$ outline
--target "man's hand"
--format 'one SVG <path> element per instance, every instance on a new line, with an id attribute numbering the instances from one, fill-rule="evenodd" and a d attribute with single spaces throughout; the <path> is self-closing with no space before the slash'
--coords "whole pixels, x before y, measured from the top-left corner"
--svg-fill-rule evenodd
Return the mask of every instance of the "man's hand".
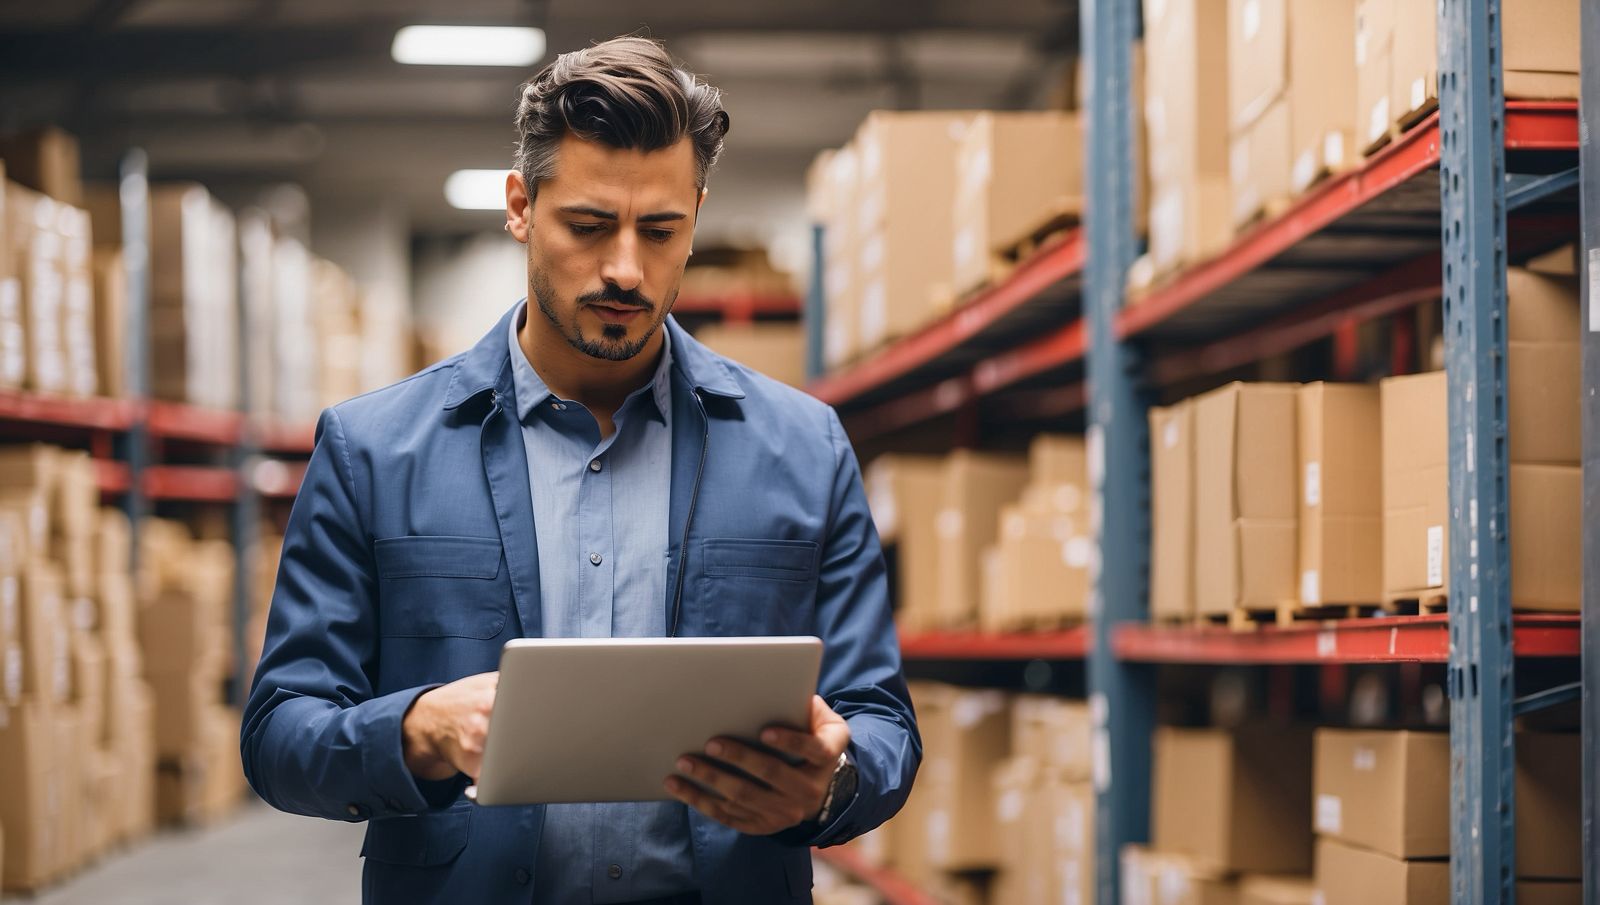
<path id="1" fill-rule="evenodd" d="M 704 755 L 686 755 L 678 761 L 678 771 L 717 793 L 713 795 L 676 776 L 666 778 L 665 787 L 674 797 L 724 825 L 749 835 L 769 835 L 818 816 L 838 761 L 850 741 L 850 727 L 817 695 L 812 700 L 809 732 L 771 726 L 761 734 L 762 743 L 801 762 L 794 766 L 780 757 L 728 738 L 716 738 L 707 743 Z"/>
<path id="2" fill-rule="evenodd" d="M 481 765 L 489 722 L 497 691 L 498 672 L 488 672 L 464 678 L 423 693 L 415 700 L 403 719 L 402 729 L 404 763 L 418 779 L 436 781 L 449 779 L 459 772 L 476 779 Z"/>

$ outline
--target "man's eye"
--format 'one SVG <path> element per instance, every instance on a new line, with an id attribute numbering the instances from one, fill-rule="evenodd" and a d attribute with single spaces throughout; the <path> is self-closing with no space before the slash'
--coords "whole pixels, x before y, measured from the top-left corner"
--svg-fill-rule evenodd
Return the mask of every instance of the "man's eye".
<path id="1" fill-rule="evenodd" d="M 585 224 L 571 223 L 568 227 L 574 235 L 582 237 L 591 236 L 602 230 L 603 226 L 599 224 Z"/>
<path id="2" fill-rule="evenodd" d="M 650 229 L 643 231 L 647 238 L 659 243 L 663 243 L 671 239 L 674 234 L 672 230 L 654 229 Z"/>

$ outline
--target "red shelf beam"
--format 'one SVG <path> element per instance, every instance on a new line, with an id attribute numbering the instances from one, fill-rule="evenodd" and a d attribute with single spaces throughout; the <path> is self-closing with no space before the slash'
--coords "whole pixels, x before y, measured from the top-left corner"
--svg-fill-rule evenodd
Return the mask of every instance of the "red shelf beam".
<path id="1" fill-rule="evenodd" d="M 201 466 L 158 465 L 148 467 L 142 475 L 145 495 L 152 500 L 232 503 L 238 499 L 239 483 L 236 472 L 227 468 Z"/>
<path id="2" fill-rule="evenodd" d="M 291 424 L 275 420 L 263 419 L 252 425 L 251 432 L 256 446 L 269 453 L 308 455 L 314 450 L 316 424 Z"/>
<path id="3" fill-rule="evenodd" d="M 889 869 L 871 866 L 860 854 L 848 845 L 813 849 L 813 853 L 820 860 L 873 889 L 887 905 L 937 905 L 939 901 Z"/>
<path id="4" fill-rule="evenodd" d="M 59 427 L 120 432 L 128 430 L 137 418 L 138 406 L 133 400 L 94 397 L 78 398 L 7 389 L 0 391 L 0 422 L 15 422 L 37 424 Z"/>
<path id="5" fill-rule="evenodd" d="M 1118 335 L 1123 339 L 1147 330 L 1252 271 L 1361 206 L 1438 165 L 1441 138 L 1437 112 L 1366 161 L 1362 167 L 1315 186 L 1284 214 L 1249 231 L 1218 256 L 1186 271 L 1172 283 L 1155 290 L 1122 311 L 1115 324 Z M 1579 144 L 1576 105 L 1566 102 L 1508 102 L 1505 123 L 1506 147 L 1511 150 L 1576 150 Z"/>
<path id="6" fill-rule="evenodd" d="M 1065 629 L 1030 633 L 990 634 L 975 632 L 932 632 L 903 635 L 900 640 L 902 655 L 906 659 L 929 660 L 1029 660 L 1036 659 L 1059 660 L 1082 659 L 1087 655 L 1091 642 L 1087 627 L 1079 626 Z"/>
<path id="7" fill-rule="evenodd" d="M 1122 625 L 1114 629 L 1112 645 L 1119 660 L 1140 662 L 1200 664 L 1334 664 L 1410 662 L 1447 663 L 1450 643 L 1447 615 L 1435 615 L 1348 619 L 1281 628 L 1265 627 L 1253 632 L 1238 632 L 1222 627 Z M 1578 616 L 1525 614 L 1514 616 L 1514 647 L 1518 657 L 1577 657 L 1581 651 Z"/>
<path id="8" fill-rule="evenodd" d="M 117 495 L 126 494 L 132 487 L 131 471 L 127 463 L 96 458 L 93 462 L 96 472 L 96 484 L 101 493 L 107 495 Z"/>
<path id="9" fill-rule="evenodd" d="M 244 419 L 240 412 L 209 409 L 169 402 L 151 401 L 146 406 L 147 429 L 152 438 L 184 441 L 217 446 L 236 446 L 242 438 Z"/>
<path id="10" fill-rule="evenodd" d="M 1082 271 L 1084 265 L 1087 243 L 1081 230 L 1073 230 L 1060 240 L 1048 245 L 1019 266 L 1004 282 L 983 291 L 949 315 L 914 334 L 896 342 L 879 353 L 840 374 L 820 379 L 809 388 L 813 395 L 832 405 L 841 405 L 891 381 L 904 376 L 953 351 L 1053 285 Z"/>

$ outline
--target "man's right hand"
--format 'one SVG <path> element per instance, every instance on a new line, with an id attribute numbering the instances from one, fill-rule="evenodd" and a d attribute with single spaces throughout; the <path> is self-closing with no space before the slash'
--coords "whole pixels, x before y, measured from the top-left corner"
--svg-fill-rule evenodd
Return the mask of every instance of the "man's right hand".
<path id="1" fill-rule="evenodd" d="M 428 691 L 417 697 L 403 719 L 402 732 L 404 762 L 413 775 L 422 780 L 437 781 L 449 779 L 459 771 L 476 780 L 480 769 L 488 728 L 497 690 L 498 672 L 488 672 L 464 678 Z"/>

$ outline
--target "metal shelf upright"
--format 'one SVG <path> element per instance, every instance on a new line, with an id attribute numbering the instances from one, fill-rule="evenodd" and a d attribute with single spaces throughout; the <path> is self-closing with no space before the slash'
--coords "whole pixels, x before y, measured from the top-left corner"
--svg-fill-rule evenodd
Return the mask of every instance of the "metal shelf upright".
<path id="1" fill-rule="evenodd" d="M 1582 426 L 1583 538 L 1581 696 L 1582 763 L 1590 766 L 1583 774 L 1583 888 L 1585 905 L 1600 905 L 1600 777 L 1592 767 L 1600 761 L 1600 532 L 1591 528 L 1600 518 L 1600 381 L 1600 311 L 1595 307 L 1600 301 L 1600 207 L 1600 103 L 1600 6 L 1586 1 L 1580 10 L 1581 52 L 1580 152 L 1581 288 L 1583 298 L 1582 367 Z"/>

